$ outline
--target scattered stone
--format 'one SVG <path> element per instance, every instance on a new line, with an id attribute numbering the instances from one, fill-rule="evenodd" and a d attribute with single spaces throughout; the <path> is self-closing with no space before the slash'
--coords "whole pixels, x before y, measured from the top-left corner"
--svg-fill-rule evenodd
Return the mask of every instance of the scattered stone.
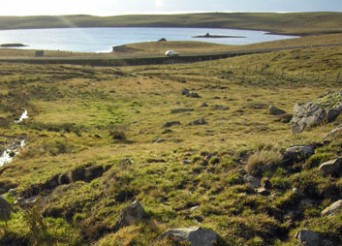
<path id="1" fill-rule="evenodd" d="M 182 90 L 181 94 L 187 96 L 190 92 L 190 90 L 185 88 L 183 89 Z"/>
<path id="2" fill-rule="evenodd" d="M 247 174 L 243 176 L 243 179 L 245 182 L 246 183 L 253 188 L 257 188 L 261 186 L 261 182 L 260 179 L 254 177 L 250 175 Z"/>
<path id="3" fill-rule="evenodd" d="M 162 234 L 157 238 L 157 241 L 167 238 L 177 243 L 182 243 L 186 242 L 190 243 L 191 246 L 211 246 L 218 245 L 218 236 L 213 230 L 199 227 L 192 227 L 188 228 L 182 228 L 172 229 L 168 230 Z"/>
<path id="4" fill-rule="evenodd" d="M 262 187 L 261 187 L 257 189 L 257 193 L 260 195 L 266 196 L 270 195 L 270 193 L 266 188 Z"/>
<path id="5" fill-rule="evenodd" d="M 283 155 L 283 162 L 286 164 L 290 164 L 307 159 L 309 157 L 315 153 L 315 150 L 313 146 L 309 145 L 296 145 L 286 149 Z"/>
<path id="6" fill-rule="evenodd" d="M 316 126 L 324 122 L 331 122 L 335 120 L 342 111 L 342 91 L 340 92 L 330 93 L 311 102 L 300 104 L 295 104 L 293 111 L 293 117 L 290 123 L 291 123 L 292 132 L 297 133 L 303 131 L 304 129 Z"/>
<path id="7" fill-rule="evenodd" d="M 332 138 L 338 135 L 339 134 L 341 134 L 342 130 L 342 124 L 340 125 L 334 129 L 325 136 L 325 139 L 330 138 Z"/>
<path id="8" fill-rule="evenodd" d="M 286 111 L 285 111 L 281 109 L 276 107 L 277 106 L 271 105 L 269 107 L 269 114 L 274 115 L 274 116 L 286 114 Z"/>
<path id="9" fill-rule="evenodd" d="M 342 210 L 342 199 L 339 200 L 333 203 L 323 210 L 321 213 L 322 216 L 326 216 L 335 215 L 337 213 Z"/>
<path id="10" fill-rule="evenodd" d="M 173 109 L 172 108 L 171 113 L 175 114 L 176 113 L 178 113 L 191 112 L 195 110 L 191 108 L 175 108 L 177 109 Z"/>
<path id="11" fill-rule="evenodd" d="M 180 125 L 182 124 L 178 121 L 167 121 L 169 122 L 165 122 L 163 125 L 164 128 L 166 128 L 174 126 Z"/>
<path id="12" fill-rule="evenodd" d="M 207 123 L 205 119 L 201 118 L 202 119 L 198 119 L 193 121 L 188 124 L 190 126 L 191 126 L 206 125 Z"/>
<path id="13" fill-rule="evenodd" d="M 277 115 L 275 119 L 273 119 L 277 122 L 285 123 L 286 124 L 290 122 L 293 116 L 294 115 L 290 114 L 284 113 L 286 114 Z"/>
<path id="14" fill-rule="evenodd" d="M 338 158 L 333 160 L 331 160 L 323 163 L 318 167 L 319 171 L 326 175 L 337 176 L 335 177 L 341 176 L 342 172 L 342 158 Z"/>
<path id="15" fill-rule="evenodd" d="M 200 98 L 200 95 L 197 93 L 193 91 L 191 91 L 188 89 L 184 88 L 181 93 L 183 93 L 181 94 L 187 97 L 196 98 Z"/>
<path id="16" fill-rule="evenodd" d="M 205 102 L 203 102 L 200 107 L 208 107 L 209 105 Z"/>
<path id="17" fill-rule="evenodd" d="M 228 106 L 220 105 L 216 105 L 212 106 L 212 109 L 215 110 L 227 110 L 230 108 Z"/>
<path id="18" fill-rule="evenodd" d="M 268 106 L 268 104 L 262 103 L 248 103 L 247 106 L 248 108 L 255 109 L 266 109 Z"/>
<path id="19" fill-rule="evenodd" d="M 119 218 L 114 227 L 116 231 L 123 227 L 132 225 L 136 224 L 145 219 L 149 217 L 148 216 L 143 207 L 138 201 L 135 201 L 127 207 L 123 209 L 119 217 Z"/>
<path id="20" fill-rule="evenodd" d="M 153 139 L 152 143 L 161 143 L 165 141 L 164 139 L 158 137 L 158 138 Z"/>

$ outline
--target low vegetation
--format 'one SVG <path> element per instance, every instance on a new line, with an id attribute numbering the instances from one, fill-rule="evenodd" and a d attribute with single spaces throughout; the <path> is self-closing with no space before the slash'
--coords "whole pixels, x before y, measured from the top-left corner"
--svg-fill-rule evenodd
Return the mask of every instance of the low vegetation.
<path id="1" fill-rule="evenodd" d="M 322 175 L 317 167 L 324 162 L 341 156 L 341 133 L 326 139 L 328 133 L 342 123 L 341 115 L 334 121 L 293 135 L 287 120 L 269 113 L 269 105 L 275 105 L 290 114 L 295 103 L 310 101 L 331 91 L 341 91 L 342 46 L 297 48 L 212 61 L 187 64 L 123 67 L 102 67 L 59 65 L 38 65 L 1 63 L 0 92 L 0 138 L 3 149 L 18 139 L 25 138 L 25 145 L 14 159 L 0 168 L 0 189 L 4 198 L 11 204 L 12 214 L 0 236 L 0 245 L 53 245 L 172 245 L 169 239 L 155 240 L 167 228 L 198 226 L 212 229 L 219 234 L 221 245 L 296 245 L 295 233 L 304 228 L 314 231 L 334 245 L 341 245 L 341 211 L 333 217 L 321 217 L 321 211 L 333 202 L 341 198 L 342 184 L 340 177 Z M 150 218 L 121 229 L 116 226 L 121 210 L 137 199 L 145 209 Z M 315 153 L 307 158 L 297 160 L 291 164 L 283 162 L 283 155 L 288 146 L 309 144 L 315 147 Z M 259 179 L 261 187 L 266 187 L 269 194 L 262 193 L 247 181 L 249 176 Z M 18 124 L 14 122 L 26 108 L 29 118 Z"/>

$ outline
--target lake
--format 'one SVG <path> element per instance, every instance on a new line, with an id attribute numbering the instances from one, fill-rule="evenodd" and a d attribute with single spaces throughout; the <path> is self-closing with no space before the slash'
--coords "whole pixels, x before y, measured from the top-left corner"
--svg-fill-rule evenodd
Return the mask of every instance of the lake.
<path id="1" fill-rule="evenodd" d="M 61 50 L 65 51 L 86 52 L 107 52 L 111 51 L 113 46 L 116 46 L 131 43 L 154 41 L 164 38 L 170 41 L 199 41 L 223 44 L 240 45 L 250 44 L 284 39 L 295 38 L 294 36 L 276 35 L 270 35 L 263 31 L 240 30 L 207 28 L 169 28 L 120 27 L 116 28 L 67 28 L 45 29 L 2 30 L 0 32 L 0 44 L 9 43 L 21 43 L 27 45 L 24 49 Z M 192 38 L 195 36 L 200 36 L 208 33 L 213 36 L 236 36 L 228 38 Z"/>

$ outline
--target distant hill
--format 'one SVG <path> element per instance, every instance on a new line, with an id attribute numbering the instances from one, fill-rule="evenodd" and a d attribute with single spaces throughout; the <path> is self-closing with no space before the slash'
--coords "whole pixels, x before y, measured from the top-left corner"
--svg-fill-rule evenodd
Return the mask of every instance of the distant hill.
<path id="1" fill-rule="evenodd" d="M 196 27 L 246 29 L 255 30 L 263 30 L 275 33 L 293 34 L 296 35 L 331 33 L 342 33 L 342 13 L 338 12 L 312 12 L 308 13 L 288 13 L 284 14 L 276 13 L 208 13 L 186 14 L 164 15 L 129 15 L 104 17 L 85 15 L 53 16 L 32 16 L 20 17 L 14 16 L 0 17 L 0 29 L 22 29 L 37 28 L 92 27 Z"/>

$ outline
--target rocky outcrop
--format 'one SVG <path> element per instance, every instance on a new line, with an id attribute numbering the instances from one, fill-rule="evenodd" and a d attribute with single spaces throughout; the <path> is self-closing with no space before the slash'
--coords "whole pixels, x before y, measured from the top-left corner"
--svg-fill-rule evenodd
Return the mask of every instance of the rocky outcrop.
<path id="1" fill-rule="evenodd" d="M 321 214 L 323 216 L 325 216 L 334 215 L 342 210 L 342 199 L 339 200 L 333 203 L 322 211 Z"/>
<path id="2" fill-rule="evenodd" d="M 304 129 L 316 126 L 324 122 L 330 122 L 335 120 L 342 111 L 342 92 L 337 92 L 333 93 L 330 93 L 311 102 L 301 104 L 297 103 L 294 107 L 293 112 L 293 117 L 290 123 L 291 123 L 292 132 L 297 133 L 303 131 Z"/>
<path id="3" fill-rule="evenodd" d="M 135 201 L 127 207 L 123 209 L 114 227 L 115 232 L 116 231 L 123 227 L 133 225 L 138 223 L 142 221 L 143 220 L 148 218 L 148 214 L 145 211 L 143 207 L 138 201 Z"/>
<path id="4" fill-rule="evenodd" d="M 342 158 L 337 158 L 323 163 L 319 166 L 319 170 L 322 174 L 327 175 L 335 176 L 336 177 L 341 176 L 342 172 Z"/>
<path id="5" fill-rule="evenodd" d="M 177 243 L 190 243 L 191 246 L 211 246 L 218 245 L 218 236 L 213 230 L 199 227 L 192 227 L 188 228 L 182 228 L 172 229 L 168 230 L 162 234 L 156 239 L 159 240 L 163 240 L 161 239 L 167 238 Z"/>
<path id="6" fill-rule="evenodd" d="M 338 126 L 328 133 L 325 137 L 325 139 L 328 139 L 333 138 L 342 133 L 342 124 Z"/>

